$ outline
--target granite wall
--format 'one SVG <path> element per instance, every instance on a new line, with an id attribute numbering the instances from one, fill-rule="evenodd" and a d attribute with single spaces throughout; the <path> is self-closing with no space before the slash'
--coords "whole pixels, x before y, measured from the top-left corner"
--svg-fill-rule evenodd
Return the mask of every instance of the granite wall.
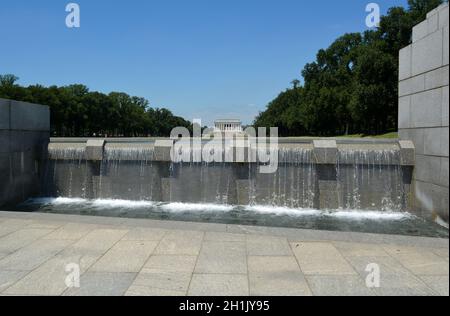
<path id="1" fill-rule="evenodd" d="M 47 106 L 33 104 L 3 99 L 0 99 L 0 207 L 4 206 L 13 205 L 26 199 L 39 192 L 39 177 L 40 167 L 43 155 L 46 155 L 50 132 L 50 112 Z"/>
<path id="2" fill-rule="evenodd" d="M 413 44 L 400 51 L 399 88 L 399 130 L 400 138 L 404 140 L 412 140 L 416 148 L 416 165 L 413 177 L 414 203 L 414 208 L 425 216 L 439 217 L 448 223 L 449 205 L 449 21 L 449 11 L 448 2 L 428 13 L 426 20 L 414 27 L 413 32 Z"/>

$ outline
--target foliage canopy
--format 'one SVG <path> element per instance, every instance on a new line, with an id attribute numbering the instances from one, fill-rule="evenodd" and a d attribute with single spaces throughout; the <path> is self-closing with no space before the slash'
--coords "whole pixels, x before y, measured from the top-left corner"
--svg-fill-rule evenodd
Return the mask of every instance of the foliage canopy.
<path id="1" fill-rule="evenodd" d="M 46 87 L 39 85 L 24 87 L 15 84 L 18 79 L 15 75 L 0 75 L 0 98 L 4 98 L 28 102 L 49 105 L 51 113 L 51 128 L 53 136 L 104 136 L 124 136 L 128 137 L 143 136 L 168 136 L 174 127 L 185 127 L 191 130 L 192 124 L 180 117 L 175 116 L 168 110 L 164 108 L 151 108 L 147 99 L 131 96 L 125 93 L 115 92 L 107 94 L 91 91 L 86 86 L 77 84 L 61 87 L 54 86 Z"/>
<path id="2" fill-rule="evenodd" d="M 411 43 L 413 26 L 425 19 L 427 13 L 442 3 L 442 0 L 408 0 L 408 10 L 401 7 L 390 8 L 386 16 L 381 17 L 379 28 L 361 33 L 345 34 L 336 40 L 326 49 L 321 49 L 317 54 L 315 61 L 306 65 L 301 74 L 305 82 L 301 86 L 298 79 L 292 81 L 293 87 L 286 90 L 268 104 L 267 109 L 258 115 L 254 123 L 254 127 L 278 127 L 281 136 L 299 136 L 303 135 L 326 136 L 353 134 L 380 134 L 397 129 L 398 103 L 398 51 Z"/>

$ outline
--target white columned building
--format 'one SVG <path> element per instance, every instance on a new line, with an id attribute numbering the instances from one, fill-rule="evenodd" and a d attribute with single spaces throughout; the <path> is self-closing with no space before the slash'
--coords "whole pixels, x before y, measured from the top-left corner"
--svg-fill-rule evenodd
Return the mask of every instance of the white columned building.
<path id="1" fill-rule="evenodd" d="M 237 119 L 221 119 L 215 121 L 215 132 L 236 133 L 241 133 L 243 130 L 241 121 Z"/>

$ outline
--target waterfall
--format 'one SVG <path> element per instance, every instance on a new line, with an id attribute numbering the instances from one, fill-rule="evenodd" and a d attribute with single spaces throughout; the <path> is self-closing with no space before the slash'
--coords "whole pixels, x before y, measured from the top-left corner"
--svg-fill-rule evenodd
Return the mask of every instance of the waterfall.
<path id="1" fill-rule="evenodd" d="M 280 206 L 292 208 L 302 208 L 313 209 L 315 202 L 316 180 L 316 167 L 313 158 L 312 149 L 295 147 L 296 148 L 285 148 L 281 147 L 278 151 L 279 162 L 277 171 L 272 174 L 262 174 L 257 172 L 253 172 L 254 179 L 251 183 L 250 197 L 251 205 L 263 205 Z"/>
<path id="2" fill-rule="evenodd" d="M 313 148 L 308 144 L 301 144 L 282 146 L 278 149 L 278 169 L 273 173 L 260 173 L 261 164 L 252 162 L 201 162 L 202 146 L 179 146 L 176 161 L 155 161 L 155 152 L 152 144 L 106 144 L 102 161 L 86 161 L 85 147 L 68 144 L 60 145 L 50 144 L 49 149 L 49 159 L 45 169 L 43 196 L 94 199 L 110 199 L 178 203 L 198 203 L 222 205 L 239 205 L 279 207 L 294 209 L 325 209 L 404 211 L 407 206 L 407 186 L 404 182 L 403 170 L 400 161 L 400 152 L 396 146 L 376 145 L 344 145 L 339 147 L 336 166 L 317 164 Z M 209 154 L 222 149 L 213 146 Z M 323 180 L 318 173 L 328 175 Z M 232 154 L 229 149 L 223 156 Z M 197 158 L 197 162 L 191 158 Z"/>
<path id="3" fill-rule="evenodd" d="M 106 146 L 103 159 L 100 166 L 99 176 L 94 176 L 95 188 L 94 194 L 95 198 L 108 199 L 123 199 L 145 201 L 150 201 L 154 199 L 155 175 L 155 169 L 153 165 L 154 155 L 154 151 L 152 147 L 139 146 L 133 147 L 129 146 L 125 147 L 116 146 L 114 147 Z"/>
<path id="4" fill-rule="evenodd" d="M 406 204 L 406 194 L 403 181 L 403 175 L 402 168 L 400 164 L 400 151 L 392 149 L 366 150 L 346 149 L 348 150 L 340 150 L 338 154 L 337 173 L 339 201 L 339 207 L 343 209 L 376 209 L 386 211 L 403 211 Z"/>
<path id="5" fill-rule="evenodd" d="M 59 196 L 72 198 L 73 197 L 87 198 L 89 196 L 86 194 L 89 183 L 89 169 L 85 160 L 85 147 L 73 147 L 65 146 L 61 148 L 59 147 L 49 146 L 48 153 L 48 159 L 44 167 L 44 174 L 41 179 L 42 195 L 47 196 Z"/>
<path id="6" fill-rule="evenodd" d="M 50 160 L 63 160 L 76 161 L 80 161 L 85 159 L 85 148 L 83 147 L 65 147 L 61 148 L 57 147 L 49 147 L 48 152 L 48 156 Z"/>

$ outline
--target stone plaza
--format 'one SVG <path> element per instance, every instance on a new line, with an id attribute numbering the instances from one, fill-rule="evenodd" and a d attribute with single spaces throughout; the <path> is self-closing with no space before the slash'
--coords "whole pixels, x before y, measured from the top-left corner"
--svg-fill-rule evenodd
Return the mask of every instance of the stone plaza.
<path id="1" fill-rule="evenodd" d="M 449 295 L 449 240 L 445 239 L 334 232 L 197 223 L 190 223 L 48 214 L 0 212 L 0 296 L 14 295 L 91 296 L 96 295 L 125 296 L 212 296 L 312 296 L 338 295 L 359 296 L 411 295 L 424 296 Z M 81 276 L 80 287 L 67 287 L 66 283 L 69 273 L 66 268 L 74 265 L 79 266 Z M 378 265 L 381 279 L 378 287 L 367 286 L 367 267 L 374 264 Z"/>

